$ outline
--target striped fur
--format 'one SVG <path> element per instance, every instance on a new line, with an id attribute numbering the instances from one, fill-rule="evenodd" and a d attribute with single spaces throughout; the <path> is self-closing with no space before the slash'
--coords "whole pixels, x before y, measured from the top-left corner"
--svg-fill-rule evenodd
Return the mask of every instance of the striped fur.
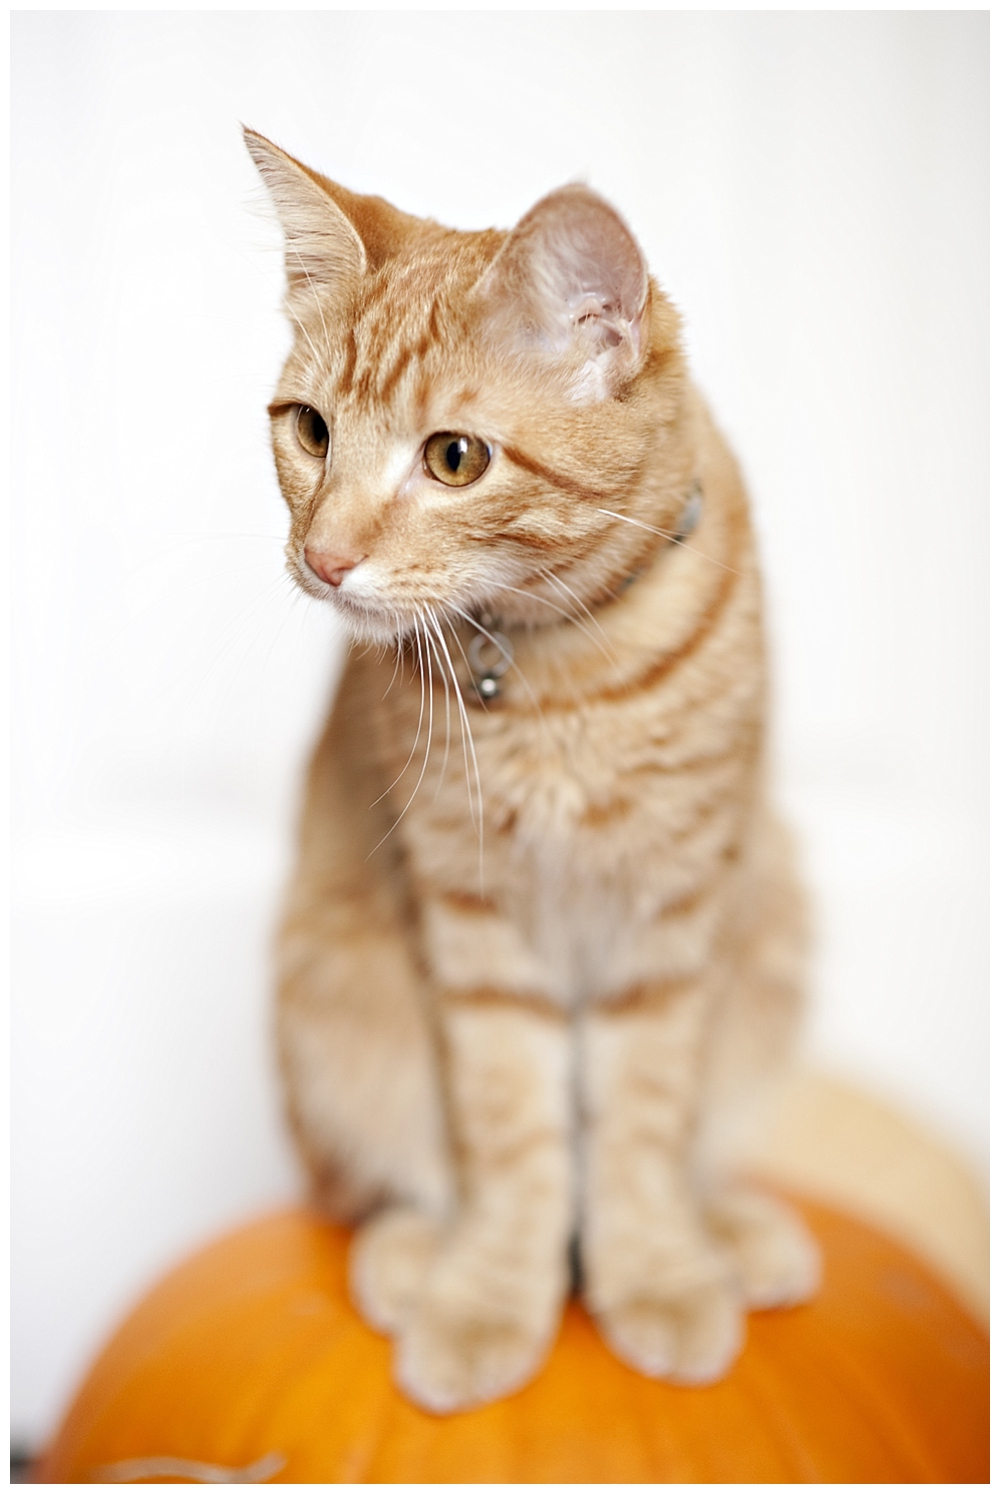
<path id="1" fill-rule="evenodd" d="M 355 1298 L 371 1321 L 396 1337 L 398 1382 L 419 1404 L 442 1412 L 490 1399 L 520 1386 L 542 1363 L 569 1286 L 569 1241 L 578 1238 L 585 1297 L 612 1349 L 646 1373 L 689 1382 L 718 1378 L 740 1348 L 744 1308 L 802 1300 L 816 1284 L 816 1253 L 794 1217 L 728 1183 L 711 1156 L 730 1108 L 785 1058 L 799 1015 L 804 943 L 802 903 L 783 834 L 768 808 L 764 765 L 767 698 L 759 574 L 744 489 L 735 463 L 687 375 L 677 318 L 620 217 L 583 187 L 564 188 L 536 206 L 513 232 L 456 233 L 338 188 L 249 131 L 247 139 L 285 225 L 294 343 L 271 407 L 277 468 L 291 514 L 288 566 L 305 589 L 337 606 L 354 639 L 337 698 L 308 773 L 299 854 L 280 939 L 279 1039 L 290 1114 L 320 1200 L 338 1216 L 364 1221 L 353 1250 Z M 469 489 L 435 484 L 420 462 L 425 440 L 439 430 L 475 433 L 493 448 L 488 471 Z M 515 646 L 500 698 L 487 707 L 469 698 L 469 654 L 485 609 Z M 298 446 L 293 417 L 301 404 L 319 411 L 331 433 L 325 461 Z M 308 568 L 306 550 L 358 561 L 336 588 Z M 668 543 L 695 482 L 704 494 L 701 520 L 684 544 Z"/>

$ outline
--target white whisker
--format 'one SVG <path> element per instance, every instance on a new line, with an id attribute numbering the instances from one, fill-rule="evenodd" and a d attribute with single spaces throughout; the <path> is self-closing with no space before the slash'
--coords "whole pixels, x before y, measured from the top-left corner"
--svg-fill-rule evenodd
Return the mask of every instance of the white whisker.
<path id="1" fill-rule="evenodd" d="M 467 733 L 476 786 L 478 809 L 478 819 L 472 801 L 472 791 L 468 771 L 468 761 L 466 757 L 466 775 L 471 817 L 478 830 L 480 849 L 480 880 L 482 885 L 483 877 L 483 842 L 484 826 L 483 797 L 473 734 L 450 652 L 445 648 L 445 654 L 455 687 L 457 701 L 463 726 L 463 757 L 465 757 L 465 738 Z M 467 666 L 468 662 L 460 640 L 450 619 L 446 615 L 444 620 L 452 634 Z M 434 618 L 443 644 L 444 638 L 439 619 Z"/>
<path id="2" fill-rule="evenodd" d="M 429 759 L 433 735 L 433 680 L 428 678 L 426 687 L 429 709 L 429 718 L 426 747 L 423 761 L 417 782 L 403 808 L 389 829 L 369 854 L 368 859 L 374 854 L 399 825 L 412 803 L 422 783 Z M 421 686 L 421 704 L 416 737 L 409 758 L 402 772 L 406 771 L 418 743 L 424 714 L 425 688 L 425 679 L 424 656 L 420 644 L 419 620 L 418 625 L 414 632 L 414 638 L 417 648 L 420 668 Z M 431 671 L 428 659 L 427 670 L 428 677 Z"/>
<path id="3" fill-rule="evenodd" d="M 550 570 L 546 569 L 542 573 L 551 584 L 558 587 L 570 600 L 572 604 L 578 607 L 611 648 L 611 641 L 606 632 L 590 609 L 572 588 Z"/>
<path id="4" fill-rule="evenodd" d="M 404 775 L 409 767 L 417 748 L 422 728 L 425 702 L 424 679 L 422 657 L 420 653 L 419 636 L 414 632 L 417 657 L 420 668 L 421 692 L 420 709 L 416 734 L 408 757 L 398 775 L 386 789 L 373 802 L 370 808 L 374 808 L 380 801 L 387 796 Z"/>
<path id="5" fill-rule="evenodd" d="M 522 589 L 498 583 L 499 589 L 512 592 L 538 602 L 556 612 L 562 617 L 576 626 L 588 640 L 596 645 L 612 665 L 617 667 L 617 661 L 607 645 L 598 638 L 593 637 L 580 618 L 548 599 Z M 547 571 L 541 574 L 548 576 Z"/>
<path id="6" fill-rule="evenodd" d="M 613 511 L 601 509 L 595 511 L 609 517 L 615 518 L 685 547 L 694 554 L 706 560 L 735 575 L 742 575 L 740 571 L 731 567 L 714 557 L 691 546 L 688 540 L 640 521 L 630 516 Z"/>
<path id="7" fill-rule="evenodd" d="M 400 620 L 398 614 L 393 613 L 396 626 L 395 646 L 396 658 L 393 673 L 388 685 L 382 697 L 383 702 L 394 685 L 402 663 L 403 655 L 403 638 L 400 626 Z M 386 646 L 391 647 L 391 643 Z"/>
<path id="8" fill-rule="evenodd" d="M 451 726 L 450 685 L 447 674 L 443 666 L 438 648 L 425 621 L 425 635 L 437 661 L 444 689 L 446 718 L 446 727 L 445 744 L 442 765 L 434 793 L 435 801 L 441 789 L 450 753 Z M 424 615 L 432 621 L 436 622 L 431 611 L 427 609 Z"/>

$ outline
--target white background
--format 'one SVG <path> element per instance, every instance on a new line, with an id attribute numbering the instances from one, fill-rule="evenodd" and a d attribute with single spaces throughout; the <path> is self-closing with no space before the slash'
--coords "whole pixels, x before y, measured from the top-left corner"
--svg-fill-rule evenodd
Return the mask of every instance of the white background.
<path id="1" fill-rule="evenodd" d="M 984 14 L 360 13 L 19 13 L 13 17 L 15 811 L 13 1428 L 34 1443 L 50 1430 L 86 1359 L 133 1297 L 184 1251 L 245 1216 L 296 1196 L 300 1178 L 283 1132 L 268 1039 L 268 939 L 286 866 L 301 761 L 334 677 L 339 643 L 324 610 L 294 595 L 282 573 L 283 512 L 271 468 L 264 411 L 284 348 L 280 254 L 237 123 L 243 119 L 343 183 L 464 228 L 510 223 L 553 185 L 582 176 L 620 206 L 685 316 L 693 367 L 742 459 L 753 490 L 769 580 L 777 682 L 776 777 L 799 830 L 817 902 L 819 943 L 810 1052 L 877 1087 L 982 1163 L 986 1148 L 985 725 L 988 17 Z"/>

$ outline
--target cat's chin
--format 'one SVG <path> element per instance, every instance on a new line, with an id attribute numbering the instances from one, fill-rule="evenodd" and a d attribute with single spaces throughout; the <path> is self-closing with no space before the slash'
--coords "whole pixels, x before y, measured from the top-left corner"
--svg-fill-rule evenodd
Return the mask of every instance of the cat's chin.
<path id="1" fill-rule="evenodd" d="M 394 645 L 414 631 L 415 621 L 409 610 L 391 611 L 364 603 L 346 594 L 338 595 L 329 601 L 354 642 L 381 646 Z"/>
<path id="2" fill-rule="evenodd" d="M 419 633 L 424 634 L 429 628 L 432 638 L 439 634 L 442 611 L 447 614 L 450 609 L 426 603 L 401 602 L 398 607 L 391 607 L 367 600 L 362 600 L 346 592 L 339 592 L 334 596 L 326 599 L 340 618 L 353 642 L 380 647 L 395 646 Z"/>

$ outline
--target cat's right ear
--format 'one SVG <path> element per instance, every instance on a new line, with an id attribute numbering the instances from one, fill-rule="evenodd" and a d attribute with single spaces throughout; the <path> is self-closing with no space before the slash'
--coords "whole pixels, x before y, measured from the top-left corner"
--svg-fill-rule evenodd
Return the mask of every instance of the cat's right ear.
<path id="1" fill-rule="evenodd" d="M 260 134 L 244 126 L 245 143 L 264 181 L 284 232 L 286 273 L 290 295 L 315 293 L 317 287 L 350 295 L 364 274 L 367 263 L 365 247 L 352 223 L 307 168 Z"/>

